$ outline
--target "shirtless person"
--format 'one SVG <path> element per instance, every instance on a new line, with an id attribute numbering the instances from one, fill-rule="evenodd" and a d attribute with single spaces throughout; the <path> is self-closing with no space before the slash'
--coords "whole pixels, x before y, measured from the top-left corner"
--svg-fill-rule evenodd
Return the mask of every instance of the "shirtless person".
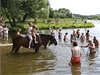
<path id="1" fill-rule="evenodd" d="M 90 30 L 87 30 L 86 35 L 86 40 L 88 41 L 90 36 L 89 31 Z"/>
<path id="2" fill-rule="evenodd" d="M 66 32 L 64 36 L 64 39 L 63 39 L 65 43 L 67 41 L 67 37 L 68 33 Z"/>
<path id="3" fill-rule="evenodd" d="M 82 33 L 80 37 L 81 42 L 84 42 L 85 38 L 84 33 Z"/>
<path id="4" fill-rule="evenodd" d="M 93 42 L 95 45 L 95 47 L 98 47 L 99 45 L 99 43 L 95 36 L 94 35 Z"/>
<path id="5" fill-rule="evenodd" d="M 71 59 L 69 63 L 69 65 L 71 65 L 80 64 L 81 62 L 81 51 L 79 47 L 77 46 L 77 42 L 73 42 L 73 48 L 71 49 L 72 55 Z"/>
<path id="6" fill-rule="evenodd" d="M 51 31 L 51 35 L 55 37 L 55 32 L 53 28 Z"/>
<path id="7" fill-rule="evenodd" d="M 91 40 L 87 41 L 89 42 L 87 46 L 80 46 L 83 47 L 89 47 L 90 53 L 90 54 L 95 53 L 96 53 L 95 49 L 95 45 Z"/>

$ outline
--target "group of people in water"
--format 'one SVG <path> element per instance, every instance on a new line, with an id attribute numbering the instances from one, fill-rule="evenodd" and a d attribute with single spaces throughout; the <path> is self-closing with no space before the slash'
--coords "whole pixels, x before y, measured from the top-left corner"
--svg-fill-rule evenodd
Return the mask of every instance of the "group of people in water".
<path id="1" fill-rule="evenodd" d="M 96 40 L 96 36 L 93 37 L 93 40 L 90 40 L 89 37 L 91 37 L 88 29 L 87 32 L 85 34 L 83 33 L 80 34 L 80 30 L 78 28 L 76 32 L 74 29 L 72 34 L 70 34 L 70 42 L 73 43 L 73 48 L 71 50 L 72 54 L 71 59 L 69 63 L 69 65 L 75 65 L 73 64 L 81 63 L 81 54 L 82 56 L 81 50 L 77 43 L 77 39 L 80 39 L 82 43 L 83 42 L 85 41 L 85 38 L 88 43 L 88 45 L 84 46 L 80 46 L 83 47 L 89 47 L 90 53 L 90 54 L 95 53 L 96 53 L 96 52 L 95 48 L 99 46 L 99 43 L 97 39 Z M 33 38 L 34 38 L 34 43 L 38 43 L 36 40 L 36 35 L 38 35 L 36 30 L 36 26 L 34 25 L 30 22 L 28 22 L 29 25 L 27 29 L 27 35 L 29 39 L 29 44 L 28 48 L 30 48 Z M 9 29 L 8 28 L 6 24 L 3 28 L 3 22 L 2 24 L 3 20 L 4 19 L 0 18 L 0 41 L 4 36 L 4 40 L 8 40 L 8 33 Z M 62 31 L 63 30 L 59 29 L 58 34 L 58 39 L 62 39 Z M 65 42 L 68 40 L 68 36 L 67 38 L 68 33 L 66 32 L 63 39 Z M 56 35 L 55 36 L 55 31 L 53 28 L 51 31 L 51 35 L 55 37 Z M 20 35 L 20 30 L 21 32 L 20 27 L 17 31 L 17 35 Z"/>
<path id="2" fill-rule="evenodd" d="M 0 18 L 0 42 L 2 39 L 7 40 L 8 40 L 8 35 L 9 27 L 8 29 L 7 25 L 3 25 L 3 20 L 4 22 L 3 18 Z"/>
<path id="3" fill-rule="evenodd" d="M 80 33 L 80 31 L 78 28 L 77 31 L 73 30 L 72 34 L 70 36 L 70 41 L 73 45 L 73 49 L 72 47 L 71 52 L 72 54 L 71 59 L 69 63 L 69 65 L 72 65 L 81 63 L 81 57 L 82 53 L 80 47 L 78 46 L 77 39 L 81 39 L 80 40 L 83 44 L 85 41 L 85 39 L 88 44 L 85 46 L 80 46 L 83 48 L 84 47 L 88 47 L 90 51 L 90 54 L 96 53 L 96 47 L 100 46 L 99 45 L 99 43 L 95 35 L 93 38 L 93 40 L 88 39 L 91 37 L 88 29 L 86 33 Z M 68 35 L 67 37 L 68 33 L 66 32 L 63 38 L 63 39 L 65 42 L 68 41 Z M 61 39 L 62 34 L 61 29 L 58 31 L 58 38 Z M 55 36 L 55 33 L 53 28 L 51 31 L 51 35 L 54 36 Z"/>

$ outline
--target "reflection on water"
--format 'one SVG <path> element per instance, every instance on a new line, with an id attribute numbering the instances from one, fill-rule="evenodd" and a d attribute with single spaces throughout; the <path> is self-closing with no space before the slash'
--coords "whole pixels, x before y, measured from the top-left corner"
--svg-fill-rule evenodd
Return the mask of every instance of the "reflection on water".
<path id="1" fill-rule="evenodd" d="M 62 38 L 67 31 L 68 33 L 68 37 L 69 37 L 67 42 L 65 42 L 64 43 L 63 38 L 60 40 L 58 38 L 58 30 L 56 30 L 56 38 L 58 42 L 58 45 L 56 46 L 52 45 L 47 47 L 47 49 L 43 49 L 45 48 L 41 47 L 38 53 L 34 53 L 34 51 L 33 49 L 29 49 L 21 47 L 18 53 L 19 54 L 12 53 L 10 52 L 12 48 L 12 45 L 6 46 L 0 46 L 1 54 L 1 75 L 33 75 L 68 75 L 90 75 L 99 74 L 100 72 L 100 54 L 99 50 L 100 48 L 97 48 L 97 53 L 90 55 L 89 54 L 88 48 L 81 49 L 83 54 L 82 56 L 81 65 L 71 66 L 68 65 L 69 62 L 71 57 L 71 50 L 72 44 L 70 42 L 70 34 L 71 34 L 73 30 L 78 30 L 76 29 L 66 29 L 62 30 Z M 99 30 L 100 26 L 100 21 L 92 21 L 95 25 L 95 27 L 94 28 L 90 28 L 83 29 L 85 28 L 80 29 L 80 32 L 84 32 L 85 33 L 87 29 L 91 30 L 90 31 L 90 35 L 93 36 L 95 35 L 100 42 L 99 36 L 100 38 L 100 34 Z M 87 45 L 87 44 L 86 40 L 85 42 L 81 43 L 79 39 L 77 39 L 77 40 L 79 46 L 83 45 Z M 38 32 L 44 32 L 50 34 L 50 30 L 41 30 Z M 9 43 L 11 44 L 11 42 L 9 39 Z M 91 39 L 94 37 L 90 37 Z"/>
<path id="2" fill-rule="evenodd" d="M 80 72 L 81 68 L 81 64 L 77 64 L 79 65 L 75 65 L 71 67 L 71 71 L 72 75 L 81 75 L 81 70 Z"/>

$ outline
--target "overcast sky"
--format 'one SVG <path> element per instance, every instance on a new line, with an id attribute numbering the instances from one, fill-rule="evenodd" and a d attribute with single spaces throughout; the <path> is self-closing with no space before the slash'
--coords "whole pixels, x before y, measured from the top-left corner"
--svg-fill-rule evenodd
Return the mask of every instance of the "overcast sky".
<path id="1" fill-rule="evenodd" d="M 66 8 L 70 10 L 72 13 L 84 15 L 91 15 L 100 14 L 100 0 L 49 0 L 51 8 L 56 9 L 62 8 Z"/>

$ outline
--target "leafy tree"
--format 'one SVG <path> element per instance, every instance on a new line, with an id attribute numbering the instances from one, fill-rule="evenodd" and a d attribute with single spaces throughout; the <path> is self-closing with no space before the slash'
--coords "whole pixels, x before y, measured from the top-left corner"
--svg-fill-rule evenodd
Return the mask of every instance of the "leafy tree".
<path id="1" fill-rule="evenodd" d="M 2 0 L 1 3 L 2 10 L 3 14 L 7 17 L 9 21 L 11 26 L 15 26 L 16 24 L 16 20 L 18 16 L 18 15 L 22 14 L 20 13 L 24 11 L 20 10 L 21 4 L 24 0 Z"/>
<path id="2" fill-rule="evenodd" d="M 49 10 L 50 12 L 49 17 L 52 18 L 54 17 L 54 11 L 51 7 Z"/>
<path id="3" fill-rule="evenodd" d="M 23 21 L 24 22 L 25 21 L 27 17 L 29 17 L 33 18 L 38 17 L 39 13 L 40 13 L 42 8 L 47 9 L 49 8 L 49 4 L 48 0 L 2 0 L 1 2 L 2 10 L 3 14 L 7 16 L 5 17 L 7 17 L 9 21 L 11 26 L 16 26 L 16 21 L 19 21 L 19 19 Z M 45 10 L 45 13 L 42 14 L 47 14 Z"/>
<path id="4" fill-rule="evenodd" d="M 73 18 L 73 14 L 71 13 L 69 9 L 63 8 L 61 8 L 57 10 L 50 9 L 50 15 L 49 13 L 50 18 L 59 18 L 57 17 L 62 18 Z"/>

